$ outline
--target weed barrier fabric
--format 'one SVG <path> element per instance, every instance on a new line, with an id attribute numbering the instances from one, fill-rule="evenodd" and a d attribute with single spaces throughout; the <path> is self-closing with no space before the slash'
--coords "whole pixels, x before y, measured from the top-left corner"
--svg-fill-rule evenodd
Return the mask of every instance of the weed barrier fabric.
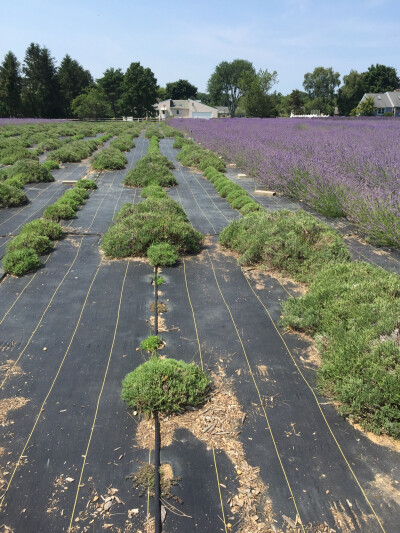
<path id="1" fill-rule="evenodd" d="M 216 363 L 225 365 L 228 378 L 234 379 L 234 390 L 247 416 L 240 438 L 244 446 L 248 462 L 254 466 L 259 466 L 261 478 L 269 488 L 267 492 L 272 502 L 278 526 L 284 514 L 294 520 L 296 515 L 288 484 L 289 483 L 304 525 L 326 522 L 333 528 L 339 527 L 334 518 L 335 506 L 346 520 L 357 530 L 372 532 L 382 531 L 365 497 L 366 494 L 386 531 L 395 531 L 400 517 L 400 510 L 395 501 L 395 493 L 379 492 L 379 479 L 385 479 L 393 484 L 400 474 L 398 455 L 371 443 L 345 421 L 325 399 L 317 395 L 317 399 L 341 449 L 334 440 L 321 414 L 317 402 L 293 363 L 282 341 L 233 258 L 217 252 L 213 246 L 208 249 L 221 292 L 218 288 L 207 252 L 185 261 L 188 285 L 194 312 L 205 365 L 211 368 Z M 172 330 L 163 334 L 171 351 L 186 354 L 187 360 L 197 360 L 194 326 L 186 295 L 182 288 L 185 284 L 183 268 L 168 269 L 168 284 L 165 288 L 165 296 L 175 304 L 165 315 L 166 328 Z M 278 321 L 280 299 L 284 297 L 282 289 L 275 281 L 278 291 L 272 289 L 273 279 L 269 290 L 259 289 L 265 306 L 272 311 L 273 320 Z M 294 336 L 285 335 L 285 340 L 302 365 L 299 357 L 306 346 Z M 238 338 L 237 331 L 241 338 L 250 364 L 251 374 Z M 275 444 L 262 411 L 262 406 L 266 409 Z M 222 297 L 224 297 L 236 325 L 237 332 Z M 253 375 L 260 393 L 262 405 L 253 381 Z M 310 370 L 305 376 L 311 380 L 314 373 Z M 357 477 L 358 483 L 350 472 L 349 464 Z"/>
<path id="2" fill-rule="evenodd" d="M 205 234 L 213 235 L 217 234 L 230 222 L 241 215 L 238 212 L 231 209 L 226 201 L 220 197 L 213 185 L 200 174 L 196 174 L 189 169 L 185 167 L 177 160 L 176 155 L 178 151 L 172 148 L 173 139 L 165 139 L 160 141 L 160 152 L 175 164 L 176 169 L 172 171 L 178 182 L 178 187 L 172 187 L 169 191 L 169 196 L 182 205 L 192 225 L 199 231 Z"/>
<path id="3" fill-rule="evenodd" d="M 141 354 L 136 351 L 140 335 L 145 329 L 145 309 L 151 302 L 151 268 L 146 265 L 134 265 L 124 285 L 126 292 L 122 296 L 120 317 L 111 359 L 110 355 L 122 284 L 127 263 L 120 261 L 101 266 L 91 290 L 75 336 L 45 407 L 26 450 L 26 464 L 21 465 L 6 497 L 5 521 L 18 531 L 26 529 L 29 516 L 29 527 L 35 531 L 66 531 L 71 515 L 84 455 L 88 471 L 84 471 L 81 482 L 101 494 L 106 494 L 110 485 L 119 489 L 121 500 L 138 507 L 141 502 L 132 500 L 130 482 L 125 480 L 136 458 L 144 459 L 145 453 L 133 454 L 134 426 L 119 397 L 120 384 L 124 375 L 141 362 Z M 54 366 L 59 364 L 71 336 L 70 328 L 66 327 L 62 309 L 55 308 L 55 313 L 44 326 L 47 348 L 46 355 L 36 362 L 37 370 L 27 395 L 31 400 L 28 407 L 15 412 L 15 426 L 20 437 L 7 445 L 20 451 L 22 442 L 31 430 L 33 420 L 54 376 Z M 84 510 L 91 495 L 86 492 L 79 496 L 75 517 Z M 104 376 L 108 364 L 108 371 L 96 418 L 94 418 Z M 63 294 L 62 299 L 66 306 L 73 305 L 74 293 L 70 291 L 70 296 Z M 93 434 L 88 452 L 88 439 L 93 428 Z M 65 479 L 61 486 L 56 486 L 59 479 Z M 54 362 L 49 369 L 49 355 Z M 29 375 L 33 375 L 33 368 L 28 367 Z M 123 521 L 127 518 L 125 506 Z M 27 511 L 21 514 L 23 507 Z"/>
<path id="4" fill-rule="evenodd" d="M 0 235 L 5 237 L 8 236 L 16 236 L 23 225 L 37 218 L 40 218 L 45 208 L 53 203 L 66 191 L 68 187 L 56 182 L 44 184 L 37 184 L 34 190 L 30 187 L 29 195 L 31 199 L 30 203 L 23 206 L 4 209 L 0 209 Z M 5 253 L 4 247 L 0 248 L 1 256 Z"/>

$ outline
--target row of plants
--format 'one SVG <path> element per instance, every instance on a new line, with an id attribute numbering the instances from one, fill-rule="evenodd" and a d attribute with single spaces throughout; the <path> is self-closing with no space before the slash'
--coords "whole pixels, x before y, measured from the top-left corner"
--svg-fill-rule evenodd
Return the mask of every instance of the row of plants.
<path id="1" fill-rule="evenodd" d="M 95 181 L 88 179 L 80 179 L 76 184 L 73 189 L 67 190 L 59 200 L 46 208 L 41 219 L 37 219 L 24 225 L 17 236 L 7 243 L 6 249 L 6 253 L 3 258 L 2 263 L 4 272 L 18 276 L 21 276 L 29 272 L 34 271 L 41 267 L 42 263 L 39 256 L 50 252 L 54 246 L 54 242 L 58 240 L 62 237 L 63 233 L 62 227 L 57 223 L 61 220 L 72 219 L 80 205 L 84 204 L 88 194 L 88 190 L 97 188 Z"/>
<path id="2" fill-rule="evenodd" d="M 0 169 L 0 207 L 13 207 L 22 205 L 28 202 L 28 198 L 22 189 L 26 183 L 51 182 L 55 180 L 47 165 L 38 162 L 30 159 L 23 159 L 17 161 L 11 166 Z"/>
<path id="3" fill-rule="evenodd" d="M 202 147 L 190 140 L 179 137 L 177 138 L 182 140 L 182 147 L 177 157 L 183 166 L 194 167 L 204 172 L 208 167 L 213 167 L 220 172 L 225 172 L 225 164 L 220 157 L 219 157 L 213 152 Z M 176 140 L 173 146 L 176 147 Z M 180 144 L 181 140 L 177 142 Z"/>
<path id="4" fill-rule="evenodd" d="M 243 188 L 233 182 L 220 172 L 214 167 L 211 166 L 206 168 L 203 174 L 215 187 L 221 197 L 225 198 L 232 208 L 237 209 L 244 215 L 258 211 L 262 208 L 258 203 L 253 200 Z"/>
<path id="5" fill-rule="evenodd" d="M 303 211 L 292 212 L 282 211 L 270 213 L 265 211 L 248 215 L 232 223 L 220 233 L 220 245 L 240 253 L 240 265 L 257 265 L 265 269 L 276 270 L 306 284 L 308 288 L 306 295 L 296 298 L 291 298 L 283 304 L 281 325 L 312 336 L 315 340 L 322 360 L 322 365 L 318 372 L 318 384 L 322 392 L 340 403 L 340 412 L 358 422 L 366 429 L 400 439 L 400 346 L 399 341 L 400 291 L 400 281 L 398 276 L 363 262 L 352 262 L 341 235 Z"/>
<path id="6" fill-rule="evenodd" d="M 151 136 L 148 150 L 146 155 L 136 163 L 135 167 L 126 174 L 124 181 L 124 185 L 136 187 L 145 187 L 151 185 L 158 185 L 162 187 L 169 187 L 177 184 L 177 181 L 171 171 L 174 167 L 173 163 L 160 153 L 159 146 L 159 140 L 158 136 Z"/>
<path id="7" fill-rule="evenodd" d="M 233 207 L 239 208 L 244 217 L 229 224 L 220 234 L 219 241 L 221 245 L 240 254 L 239 264 L 257 266 L 279 272 L 307 285 L 307 294 L 298 298 L 291 298 L 282 305 L 282 326 L 314 336 L 323 363 L 318 372 L 318 384 L 322 392 L 340 403 L 340 412 L 358 422 L 366 429 L 400 439 L 400 345 L 399 341 L 400 281 L 398 276 L 363 262 L 353 262 L 341 235 L 305 211 L 290 212 L 286 210 L 267 212 L 257 204 L 245 203 L 246 192 L 211 166 L 204 173 Z M 247 209 L 255 212 L 247 214 Z"/>

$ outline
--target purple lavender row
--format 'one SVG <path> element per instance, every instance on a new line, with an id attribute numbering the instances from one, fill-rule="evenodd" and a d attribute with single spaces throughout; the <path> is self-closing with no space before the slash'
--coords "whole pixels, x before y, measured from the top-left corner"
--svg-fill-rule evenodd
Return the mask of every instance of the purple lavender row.
<path id="1" fill-rule="evenodd" d="M 171 125 L 187 133 L 204 146 L 217 152 L 228 161 L 233 162 L 267 187 L 277 190 L 287 196 L 301 200 L 327 216 L 345 216 L 379 244 L 400 247 L 400 120 L 392 119 L 259 119 L 248 119 L 207 120 L 191 119 L 173 119 Z"/>

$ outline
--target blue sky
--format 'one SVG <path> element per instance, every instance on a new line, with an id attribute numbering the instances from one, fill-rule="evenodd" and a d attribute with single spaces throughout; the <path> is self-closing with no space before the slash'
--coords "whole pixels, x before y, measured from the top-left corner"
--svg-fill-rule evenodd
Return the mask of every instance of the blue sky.
<path id="1" fill-rule="evenodd" d="M 238 58 L 250 60 L 257 69 L 277 70 L 279 83 L 273 88 L 285 94 L 296 88 L 301 90 L 305 72 L 310 72 L 317 66 L 332 67 L 343 77 L 352 69 L 364 72 L 371 64 L 380 63 L 395 67 L 400 75 L 400 2 L 381 0 L 240 0 L 205 0 L 201 1 L 165 0 L 0 0 L 1 25 L 0 36 L 0 61 L 10 49 L 22 63 L 27 46 L 32 42 L 48 47 L 58 63 L 68 53 L 98 78 L 109 67 L 126 69 L 130 63 L 138 61 L 153 71 L 160 86 L 183 77 L 205 92 L 208 79 L 218 63 Z"/>

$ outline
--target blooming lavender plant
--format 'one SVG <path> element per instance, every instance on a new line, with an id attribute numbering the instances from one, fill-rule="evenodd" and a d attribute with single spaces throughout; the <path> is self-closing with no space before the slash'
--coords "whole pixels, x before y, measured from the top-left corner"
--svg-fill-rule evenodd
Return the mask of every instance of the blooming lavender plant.
<path id="1" fill-rule="evenodd" d="M 220 120 L 174 119 L 170 124 L 186 132 L 205 147 L 216 151 L 228 161 L 234 162 L 267 187 L 275 189 L 288 196 L 301 200 L 327 216 L 346 216 L 375 241 L 384 245 L 400 246 L 400 121 L 393 119 L 259 119 L 255 118 Z"/>

